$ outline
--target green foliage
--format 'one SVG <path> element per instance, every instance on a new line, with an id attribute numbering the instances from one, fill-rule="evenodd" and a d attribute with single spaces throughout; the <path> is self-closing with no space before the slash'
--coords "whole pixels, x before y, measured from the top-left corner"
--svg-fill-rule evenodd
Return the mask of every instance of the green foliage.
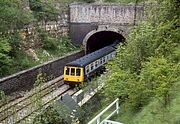
<path id="1" fill-rule="evenodd" d="M 78 48 L 73 45 L 68 37 L 62 37 L 56 38 L 46 32 L 40 31 L 40 38 L 42 42 L 43 46 L 43 49 L 50 51 L 48 52 L 53 52 L 53 51 L 55 52 L 51 54 L 56 54 L 57 52 L 62 54 L 67 52 L 72 51 L 77 49 Z"/>
<path id="2" fill-rule="evenodd" d="M 35 80 L 34 86 L 36 90 L 36 94 L 32 97 L 32 102 L 34 98 L 35 101 L 34 102 L 33 101 L 34 105 L 33 107 L 37 108 L 35 107 L 39 108 L 43 107 L 43 103 L 42 99 L 43 95 L 42 96 L 41 88 L 45 82 L 45 74 L 44 74 L 40 72 L 39 73 L 37 76 L 36 81 Z"/>
<path id="3" fill-rule="evenodd" d="M 43 48 L 46 50 L 50 50 L 57 49 L 57 39 L 52 37 L 47 33 L 46 32 L 42 32 L 41 34 L 40 32 L 40 38 L 43 44 Z"/>
<path id="4" fill-rule="evenodd" d="M 0 31 L 2 32 L 7 30 L 16 28 L 21 27 L 26 24 L 30 24 L 28 23 L 32 22 L 33 18 L 32 14 L 28 11 L 23 10 L 22 2 L 23 1 L 17 0 L 0 0 L 0 19 L 1 17 L 0 22 Z M 23 11 L 23 14 L 22 12 Z"/>
<path id="5" fill-rule="evenodd" d="M 174 83 L 178 81 L 178 77 L 179 71 L 180 69 L 179 64 L 175 64 L 175 65 L 163 57 L 159 58 L 150 57 L 148 62 L 145 62 L 143 65 L 143 67 L 140 76 L 140 81 L 144 83 L 147 90 L 148 94 L 151 94 L 151 97 L 163 97 L 163 105 L 165 106 L 170 105 L 170 92 Z"/>
<path id="6" fill-rule="evenodd" d="M 6 100 L 6 96 L 4 92 L 0 90 L 0 100 L 1 102 L 5 102 Z"/>
<path id="7" fill-rule="evenodd" d="M 9 71 L 11 64 L 11 60 L 12 62 L 10 55 L 9 57 L 9 53 L 11 49 L 10 44 L 9 44 L 7 39 L 4 39 L 0 38 L 0 76 L 2 76 L 6 73 L 9 73 Z"/>
<path id="8" fill-rule="evenodd" d="M 69 110 L 66 106 L 59 103 L 54 103 L 46 109 L 41 112 L 39 116 L 38 116 L 33 120 L 33 124 L 64 124 L 62 123 L 66 121 L 63 119 L 68 119 L 70 114 Z"/>
<path id="9" fill-rule="evenodd" d="M 148 22 L 144 22 L 141 24 L 136 28 L 132 31 L 128 38 L 128 42 L 127 46 L 119 46 L 118 50 L 117 51 L 118 55 L 117 55 L 118 57 L 114 62 L 112 65 L 117 66 L 124 70 L 129 70 L 132 72 L 139 72 L 141 68 L 141 63 L 146 60 L 147 57 L 151 56 L 155 53 L 154 51 L 157 46 L 153 44 L 154 40 L 153 39 L 155 36 L 155 30 L 153 26 L 149 23 Z M 111 69 L 117 69 L 113 67 L 112 67 Z M 113 64 L 116 63 L 115 65 Z"/>
<path id="10" fill-rule="evenodd" d="M 55 6 L 53 2 L 50 0 L 45 1 L 41 0 L 29 0 L 30 5 L 30 9 L 32 10 L 35 17 L 38 21 L 43 21 L 47 22 L 48 21 L 57 20 L 57 17 L 59 13 L 58 14 L 58 9 L 55 8 L 54 6 Z"/>
<path id="11" fill-rule="evenodd" d="M 34 87 L 41 86 L 45 83 L 45 74 L 39 73 L 37 76 L 34 86 Z"/>
<path id="12" fill-rule="evenodd" d="M 17 52 L 20 50 L 20 46 L 22 45 L 21 41 L 22 43 L 22 40 L 19 34 L 20 33 L 15 32 L 17 33 L 10 34 L 5 37 L 10 40 L 9 41 L 9 42 L 12 49 L 11 48 L 10 54 L 12 57 L 16 56 Z"/>
<path id="13" fill-rule="evenodd" d="M 174 86 L 178 82 L 180 81 L 178 77 L 179 71 L 179 59 L 180 53 L 179 49 L 180 47 L 179 43 L 180 39 L 180 30 L 178 27 L 180 19 L 177 12 L 176 4 L 178 4 L 176 0 L 172 1 L 168 0 L 164 0 L 163 2 L 159 2 L 157 6 L 151 6 L 150 14 L 146 16 L 148 19 L 140 24 L 131 31 L 127 39 L 127 45 L 120 45 L 117 50 L 117 56 L 114 61 L 111 62 L 107 65 L 112 74 L 110 75 L 108 80 L 106 81 L 106 85 L 104 93 L 111 99 L 115 97 L 119 97 L 121 102 L 125 107 L 125 108 L 129 108 L 135 112 L 142 109 L 142 108 L 150 103 L 153 99 L 157 99 L 161 105 L 165 108 L 170 105 L 173 95 L 172 91 Z"/>
<path id="14" fill-rule="evenodd" d="M 57 57 L 61 56 L 71 51 L 78 50 L 78 48 L 73 45 L 68 37 L 60 37 L 56 38 L 53 36 L 49 34 L 42 31 L 40 31 L 40 36 L 42 43 L 43 48 L 35 50 L 39 60 L 40 61 L 34 61 L 34 59 L 29 55 L 25 52 L 23 50 L 21 46 L 22 46 L 22 40 L 18 33 L 16 33 L 12 35 L 8 35 L 4 38 L 1 38 L 0 41 L 1 41 L 0 44 L 0 67 L 1 65 L 0 72 L 0 77 L 5 76 L 8 74 L 10 74 L 32 67 L 36 65 Z"/>
<path id="15" fill-rule="evenodd" d="M 62 53 L 66 53 L 72 51 L 78 50 L 79 48 L 73 45 L 69 37 L 62 37 L 58 38 L 58 52 Z"/>
<path id="16" fill-rule="evenodd" d="M 15 73 L 15 72 L 23 70 L 31 67 L 36 65 L 37 64 L 39 63 L 35 61 L 28 55 L 28 54 L 21 50 L 20 50 L 16 51 L 16 52 L 13 58 L 13 63 L 12 61 L 13 68 L 9 69 L 11 70 L 11 73 Z"/>

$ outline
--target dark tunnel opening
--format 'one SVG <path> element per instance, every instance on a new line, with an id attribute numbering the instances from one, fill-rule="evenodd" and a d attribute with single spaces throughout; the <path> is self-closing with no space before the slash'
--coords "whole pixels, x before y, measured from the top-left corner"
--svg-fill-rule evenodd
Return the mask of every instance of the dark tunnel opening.
<path id="1" fill-rule="evenodd" d="M 115 42 L 119 42 L 117 43 L 124 42 L 125 40 L 125 38 L 120 34 L 115 32 L 109 31 L 100 31 L 102 32 L 98 32 L 92 35 L 87 41 L 86 48 L 86 52 L 87 54 L 95 51 L 106 46 L 114 43 Z"/>

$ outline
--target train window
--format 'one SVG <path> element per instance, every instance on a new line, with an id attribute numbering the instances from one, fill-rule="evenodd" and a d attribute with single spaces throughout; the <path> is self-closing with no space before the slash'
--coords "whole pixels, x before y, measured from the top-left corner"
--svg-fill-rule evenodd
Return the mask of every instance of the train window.
<path id="1" fill-rule="evenodd" d="M 109 54 L 109 59 L 112 59 L 111 54 Z"/>
<path id="2" fill-rule="evenodd" d="M 112 60 L 112 54 L 111 52 L 110 57 Z"/>
<path id="3" fill-rule="evenodd" d="M 111 58 L 111 54 L 108 55 L 109 61 Z"/>
<path id="4" fill-rule="evenodd" d="M 86 73 L 90 72 L 89 71 L 89 66 L 86 66 Z"/>
<path id="5" fill-rule="evenodd" d="M 76 76 L 80 76 L 81 74 L 81 70 L 80 69 L 76 69 Z"/>
<path id="6" fill-rule="evenodd" d="M 98 59 L 95 63 L 95 67 L 99 66 L 98 65 Z"/>
<path id="7" fill-rule="evenodd" d="M 74 76 L 75 74 L 75 68 L 71 68 L 71 75 Z"/>
<path id="8" fill-rule="evenodd" d="M 105 63 L 105 57 L 103 57 L 103 63 Z"/>
<path id="9" fill-rule="evenodd" d="M 109 60 L 109 55 L 107 55 L 107 60 Z"/>
<path id="10" fill-rule="evenodd" d="M 93 70 L 94 66 L 93 62 L 91 65 L 91 70 Z"/>
<path id="11" fill-rule="evenodd" d="M 100 60 L 100 64 L 102 64 L 102 57 Z"/>
<path id="12" fill-rule="evenodd" d="M 66 68 L 66 75 L 70 75 L 69 74 L 70 69 L 68 68 Z"/>

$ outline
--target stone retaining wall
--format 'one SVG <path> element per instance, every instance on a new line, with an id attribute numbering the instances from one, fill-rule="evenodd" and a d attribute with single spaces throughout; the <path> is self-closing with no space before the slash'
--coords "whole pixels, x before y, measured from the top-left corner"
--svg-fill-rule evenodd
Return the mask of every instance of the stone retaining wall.
<path id="1" fill-rule="evenodd" d="M 77 51 L 62 57 L 61 57 L 55 60 L 50 61 L 40 65 L 34 67 L 17 73 L 7 77 L 0 79 L 0 90 L 3 90 L 7 95 L 14 92 L 24 90 L 28 90 L 32 88 L 38 74 L 41 73 L 46 74 L 46 77 L 51 77 L 55 78 L 63 74 L 63 68 L 65 64 L 76 59 L 81 57 L 84 55 L 84 51 Z"/>

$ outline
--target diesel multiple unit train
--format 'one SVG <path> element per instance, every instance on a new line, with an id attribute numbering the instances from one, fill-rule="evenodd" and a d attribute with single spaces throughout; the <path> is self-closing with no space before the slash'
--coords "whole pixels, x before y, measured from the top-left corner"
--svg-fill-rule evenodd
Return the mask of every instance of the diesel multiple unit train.
<path id="1" fill-rule="evenodd" d="M 110 45 L 91 53 L 84 56 L 76 60 L 66 64 L 64 68 L 64 81 L 70 85 L 81 84 L 86 81 L 90 77 L 99 70 L 101 69 L 102 65 L 103 65 L 115 57 L 115 49 L 114 45 Z"/>

